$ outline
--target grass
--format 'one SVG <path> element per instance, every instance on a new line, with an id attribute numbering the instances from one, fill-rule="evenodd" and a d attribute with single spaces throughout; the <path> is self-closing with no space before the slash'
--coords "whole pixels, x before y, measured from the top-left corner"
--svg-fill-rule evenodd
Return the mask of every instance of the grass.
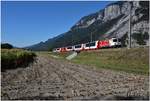
<path id="1" fill-rule="evenodd" d="M 71 52 L 63 52 L 59 53 L 49 52 L 37 52 L 39 53 L 43 53 L 41 54 L 45 55 L 49 54 L 51 58 L 52 57 L 56 58 L 53 56 L 57 56 L 58 59 L 65 60 L 67 56 L 71 54 Z"/>
<path id="2" fill-rule="evenodd" d="M 1 67 L 2 71 L 5 71 L 7 69 L 13 69 L 19 67 L 26 66 L 31 62 L 33 61 L 35 56 L 36 56 L 35 53 L 28 51 L 27 51 L 20 49 L 1 49 Z"/>
<path id="3" fill-rule="evenodd" d="M 85 51 L 80 53 L 77 57 L 72 60 L 71 61 L 78 64 L 81 64 L 94 66 L 98 68 L 102 68 L 115 70 L 120 71 L 124 71 L 129 73 L 144 74 L 146 75 L 149 74 L 149 49 L 147 48 L 135 48 L 131 49 L 121 48 L 122 49 L 118 48 L 120 49 L 104 49 L 92 51 Z M 53 54 L 64 58 L 69 55 L 68 54 L 68 53 L 57 53 Z"/>

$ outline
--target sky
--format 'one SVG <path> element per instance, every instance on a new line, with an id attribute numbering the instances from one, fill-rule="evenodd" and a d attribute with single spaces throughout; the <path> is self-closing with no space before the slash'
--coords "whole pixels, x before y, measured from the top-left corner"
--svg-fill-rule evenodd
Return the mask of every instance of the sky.
<path id="1" fill-rule="evenodd" d="M 39 43 L 39 42 L 43 41 L 43 42 L 49 39 L 66 32 L 78 21 L 83 17 L 87 15 L 98 11 L 114 1 L 2 1 L 1 6 L 1 42 L 4 43 L 9 43 L 17 47 L 23 47 L 28 46 Z"/>

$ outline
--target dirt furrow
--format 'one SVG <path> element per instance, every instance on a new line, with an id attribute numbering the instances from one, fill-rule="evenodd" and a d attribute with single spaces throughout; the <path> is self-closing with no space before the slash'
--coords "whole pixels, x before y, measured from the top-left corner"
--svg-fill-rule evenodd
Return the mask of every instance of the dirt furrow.
<path id="1" fill-rule="evenodd" d="M 28 67 L 24 68 L 20 68 L 13 70 L 7 70 L 6 72 L 2 72 L 2 99 L 106 99 L 108 95 L 109 97 L 110 95 L 112 99 L 114 96 L 121 96 L 125 97 L 129 96 L 143 98 L 147 98 L 148 92 L 148 77 L 146 76 L 140 75 L 130 74 L 123 72 L 119 72 L 108 70 L 100 69 L 98 70 L 93 67 L 81 65 L 73 64 L 73 63 L 52 58 L 46 55 L 40 54 L 38 54 L 37 60 L 32 64 Z"/>

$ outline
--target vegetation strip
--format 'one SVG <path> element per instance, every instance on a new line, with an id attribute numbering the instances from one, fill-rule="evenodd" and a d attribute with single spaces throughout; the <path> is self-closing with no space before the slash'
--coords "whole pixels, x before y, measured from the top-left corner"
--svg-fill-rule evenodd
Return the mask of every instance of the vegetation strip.
<path id="1" fill-rule="evenodd" d="M 98 68 L 112 69 L 113 70 L 129 72 L 129 73 L 144 74 L 146 75 L 149 74 L 149 60 L 148 53 L 149 55 L 148 48 L 138 48 L 128 49 L 124 48 L 122 49 L 104 49 L 92 51 L 86 51 L 79 53 L 79 54 L 76 58 L 72 59 L 72 62 L 79 64 L 90 65 L 94 66 Z M 50 54 L 54 54 L 65 59 L 69 53 L 52 53 Z"/>
<path id="2" fill-rule="evenodd" d="M 1 52 L 1 63 L 2 69 L 1 67 L 2 71 L 5 71 L 7 69 L 13 69 L 19 67 L 26 67 L 29 63 L 33 61 L 35 56 L 36 56 L 35 53 L 28 51 L 20 49 L 2 49 Z"/>

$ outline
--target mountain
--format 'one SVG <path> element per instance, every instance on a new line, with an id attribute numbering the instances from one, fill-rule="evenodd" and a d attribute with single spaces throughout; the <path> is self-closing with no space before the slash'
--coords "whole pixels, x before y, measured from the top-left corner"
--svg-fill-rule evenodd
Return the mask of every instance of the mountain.
<path id="1" fill-rule="evenodd" d="M 69 31 L 62 34 L 56 37 L 49 39 L 45 42 L 41 42 L 35 45 L 30 46 L 25 48 L 27 48 L 33 50 L 46 50 L 53 49 L 53 48 L 66 46 L 89 42 L 91 39 L 91 34 L 92 36 L 92 40 L 100 40 L 115 37 L 122 38 L 122 42 L 125 46 L 127 44 L 128 36 L 127 34 L 129 29 L 129 14 L 131 14 L 131 24 L 132 42 L 132 46 L 144 45 L 148 45 L 149 35 L 148 33 L 149 29 L 149 1 L 117 1 L 119 2 L 112 3 L 106 6 L 105 8 L 98 11 L 92 14 L 82 17 L 76 24 L 71 27 Z"/>

